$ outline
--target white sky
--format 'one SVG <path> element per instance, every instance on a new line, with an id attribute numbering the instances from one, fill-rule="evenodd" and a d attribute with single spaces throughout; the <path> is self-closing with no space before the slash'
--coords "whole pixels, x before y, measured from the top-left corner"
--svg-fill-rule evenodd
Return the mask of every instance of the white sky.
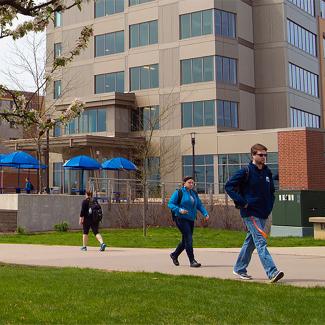
<path id="1" fill-rule="evenodd" d="M 11 37 L 7 37 L 0 40 L 0 83 L 6 86 L 11 89 L 20 90 L 16 83 L 7 76 L 6 73 L 8 70 L 15 71 L 15 66 L 13 58 L 13 48 L 15 43 L 19 49 L 26 51 L 26 37 L 15 41 Z M 28 73 L 20 73 L 18 77 L 20 82 L 23 86 L 25 91 L 31 91 L 35 89 L 33 81 L 31 77 Z M 23 22 L 23 21 L 27 20 L 25 17 L 21 16 L 19 18 L 19 23 Z M 38 33 L 36 37 L 44 37 L 45 38 L 44 33 Z M 44 48 L 44 53 L 40 54 L 45 56 L 45 45 Z"/>

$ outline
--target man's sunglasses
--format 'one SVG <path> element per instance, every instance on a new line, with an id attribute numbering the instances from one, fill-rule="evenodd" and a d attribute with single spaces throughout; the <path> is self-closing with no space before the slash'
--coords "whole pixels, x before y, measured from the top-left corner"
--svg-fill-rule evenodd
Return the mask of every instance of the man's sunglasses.
<path id="1" fill-rule="evenodd" d="M 254 154 L 260 157 L 267 157 L 267 154 Z"/>

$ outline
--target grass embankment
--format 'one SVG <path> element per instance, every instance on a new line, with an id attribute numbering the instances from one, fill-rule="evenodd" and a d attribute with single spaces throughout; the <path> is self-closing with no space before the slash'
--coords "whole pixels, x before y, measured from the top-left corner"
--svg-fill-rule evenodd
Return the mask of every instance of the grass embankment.
<path id="1" fill-rule="evenodd" d="M 133 247 L 156 248 L 168 248 L 173 247 L 179 242 L 180 234 L 176 228 L 149 228 L 147 237 L 144 237 L 141 229 L 118 229 L 100 230 L 107 245 L 113 247 Z M 53 245 L 81 245 L 81 241 L 82 235 L 80 231 L 78 232 L 58 232 L 24 235 L 20 234 L 0 235 L 0 243 L 38 244 Z M 194 231 L 194 246 L 211 248 L 240 247 L 247 233 L 238 231 L 220 230 L 209 228 L 196 228 Z M 325 240 L 315 240 L 311 237 L 287 237 L 285 238 L 270 238 L 268 241 L 270 247 L 323 246 L 325 246 Z M 91 233 L 90 237 L 89 246 L 97 246 L 97 242 Z"/>
<path id="2" fill-rule="evenodd" d="M 95 270 L 66 268 L 62 269 L 53 268 L 0 265 L 1 284 L 0 289 L 0 312 L 2 324 L 136 324 L 324 324 L 325 316 L 324 302 L 325 298 L 325 289 L 319 288 L 307 289 L 281 285 L 271 285 L 185 276 L 172 276 L 159 274 L 107 272 Z"/>

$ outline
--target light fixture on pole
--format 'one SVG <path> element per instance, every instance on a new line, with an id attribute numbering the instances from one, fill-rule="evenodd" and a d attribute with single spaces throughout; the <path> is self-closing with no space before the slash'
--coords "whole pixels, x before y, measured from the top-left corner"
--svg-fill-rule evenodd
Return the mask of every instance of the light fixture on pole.
<path id="1" fill-rule="evenodd" d="M 192 152 L 192 175 L 194 182 L 195 180 L 195 132 L 190 133 L 191 135 Z"/>

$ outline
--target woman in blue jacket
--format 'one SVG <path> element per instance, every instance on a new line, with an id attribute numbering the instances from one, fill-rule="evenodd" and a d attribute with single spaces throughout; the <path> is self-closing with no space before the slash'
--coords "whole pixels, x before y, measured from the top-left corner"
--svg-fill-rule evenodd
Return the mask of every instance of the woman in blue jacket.
<path id="1" fill-rule="evenodd" d="M 192 177 L 188 176 L 183 179 L 183 186 L 181 190 L 176 190 L 171 197 L 168 206 L 171 210 L 176 224 L 182 235 L 182 239 L 176 248 L 174 252 L 169 254 L 175 266 L 179 266 L 178 257 L 182 252 L 185 249 L 189 259 L 191 267 L 199 267 L 202 265 L 194 259 L 192 234 L 193 236 L 194 223 L 197 214 L 197 210 L 199 210 L 205 218 L 206 222 L 209 218 L 208 213 L 204 207 L 196 191 L 193 190 L 194 185 L 194 181 Z"/>

